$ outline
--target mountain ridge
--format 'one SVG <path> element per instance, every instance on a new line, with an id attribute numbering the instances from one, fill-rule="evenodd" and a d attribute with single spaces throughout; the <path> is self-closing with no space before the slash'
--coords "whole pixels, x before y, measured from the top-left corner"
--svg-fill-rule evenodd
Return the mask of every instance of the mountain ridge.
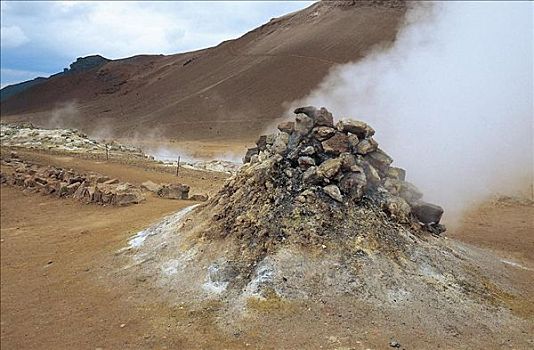
<path id="1" fill-rule="evenodd" d="M 7 98 L 1 104 L 2 117 L 8 121 L 27 120 L 46 126 L 55 111 L 60 110 L 66 105 L 74 106 L 75 113 L 67 113 L 59 122 L 68 127 L 76 127 L 90 133 L 104 127 L 119 137 L 132 137 L 143 133 L 147 128 L 156 129 L 158 134 L 168 138 L 189 139 L 216 138 L 242 138 L 253 139 L 264 129 L 283 115 L 289 103 L 303 97 L 313 90 L 336 65 L 358 60 L 378 45 L 387 45 L 394 42 L 398 28 L 402 25 L 406 7 L 403 1 L 371 1 L 365 2 L 321 1 L 305 9 L 276 18 L 236 39 L 225 41 L 216 46 L 191 52 L 168 55 L 140 55 L 118 60 L 110 60 L 95 68 L 68 75 L 60 75 Z"/>

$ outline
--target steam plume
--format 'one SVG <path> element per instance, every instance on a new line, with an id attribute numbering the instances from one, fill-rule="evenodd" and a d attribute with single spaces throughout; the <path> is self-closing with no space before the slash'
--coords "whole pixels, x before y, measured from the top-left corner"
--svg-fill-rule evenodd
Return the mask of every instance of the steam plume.
<path id="1" fill-rule="evenodd" d="M 326 106 L 338 117 L 351 117 L 367 121 L 378 131 L 376 137 L 383 149 L 390 153 L 397 163 L 408 170 L 409 180 L 422 189 L 427 200 L 439 203 L 445 207 L 449 220 L 472 203 L 496 192 L 509 192 L 532 182 L 533 164 L 533 43 L 532 24 L 533 4 L 525 2 L 443 2 L 415 6 L 408 11 L 405 25 L 400 32 L 394 45 L 385 49 L 377 49 L 361 61 L 335 68 L 320 86 L 302 101 L 292 104 Z"/>

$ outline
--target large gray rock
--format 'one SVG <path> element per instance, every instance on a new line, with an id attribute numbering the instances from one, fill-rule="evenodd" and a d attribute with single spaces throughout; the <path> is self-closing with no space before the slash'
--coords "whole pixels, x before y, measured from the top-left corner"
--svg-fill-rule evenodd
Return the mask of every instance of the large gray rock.
<path id="1" fill-rule="evenodd" d="M 417 201 L 412 207 L 412 211 L 414 215 L 421 223 L 428 224 L 439 224 L 444 211 L 443 208 L 437 205 L 429 203 L 422 201 Z"/>

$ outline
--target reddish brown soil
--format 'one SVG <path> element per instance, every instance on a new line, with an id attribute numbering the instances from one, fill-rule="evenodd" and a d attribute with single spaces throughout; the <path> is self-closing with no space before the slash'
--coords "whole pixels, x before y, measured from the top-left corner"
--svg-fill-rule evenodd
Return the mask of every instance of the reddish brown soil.
<path id="1" fill-rule="evenodd" d="M 163 135 L 181 140 L 210 139 L 217 138 L 229 140 L 236 137 L 252 139 L 286 111 L 286 104 L 305 96 L 318 85 L 334 65 L 359 60 L 377 45 L 386 45 L 394 40 L 405 11 L 402 1 L 389 1 L 385 5 L 375 1 L 348 6 L 346 1 L 325 1 L 313 5 L 309 8 L 271 21 L 239 38 L 206 50 L 167 56 L 138 56 L 108 63 L 99 69 L 51 79 L 5 101 L 1 106 L 2 118 L 6 121 L 21 119 L 46 124 L 54 114 L 63 126 L 75 127 L 92 134 L 112 134 L 146 139 Z M 190 64 L 183 64 L 194 57 Z"/>

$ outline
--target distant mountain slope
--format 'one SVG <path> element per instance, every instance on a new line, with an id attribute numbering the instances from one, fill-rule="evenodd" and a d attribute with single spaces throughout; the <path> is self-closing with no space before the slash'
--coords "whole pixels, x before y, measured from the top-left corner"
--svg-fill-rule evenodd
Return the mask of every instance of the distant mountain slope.
<path id="1" fill-rule="evenodd" d="M 61 72 L 53 75 L 47 78 L 41 77 L 19 83 L 6 86 L 0 90 L 0 101 L 6 100 L 10 97 L 20 93 L 34 86 L 45 82 L 52 78 L 64 75 L 74 74 L 84 72 L 101 66 L 110 61 L 110 60 L 98 55 L 92 55 L 85 57 L 80 57 L 74 62 L 70 64 L 70 68 L 66 68 Z"/>
<path id="2" fill-rule="evenodd" d="M 71 74 L 61 74 L 12 96 L 1 103 L 2 120 L 24 119 L 43 124 L 53 115 L 65 126 L 79 127 L 88 133 L 103 127 L 121 136 L 144 136 L 146 131 L 155 129 L 165 136 L 183 139 L 220 138 L 253 138 L 285 111 L 285 104 L 306 95 L 317 86 L 333 66 L 362 58 L 373 46 L 393 42 L 406 10 L 403 1 L 321 1 L 303 10 L 277 18 L 237 39 L 224 42 L 215 47 L 198 51 L 167 56 L 146 55 L 111 61 L 95 68 Z M 69 113 L 53 113 L 66 104 L 70 106 Z"/>

